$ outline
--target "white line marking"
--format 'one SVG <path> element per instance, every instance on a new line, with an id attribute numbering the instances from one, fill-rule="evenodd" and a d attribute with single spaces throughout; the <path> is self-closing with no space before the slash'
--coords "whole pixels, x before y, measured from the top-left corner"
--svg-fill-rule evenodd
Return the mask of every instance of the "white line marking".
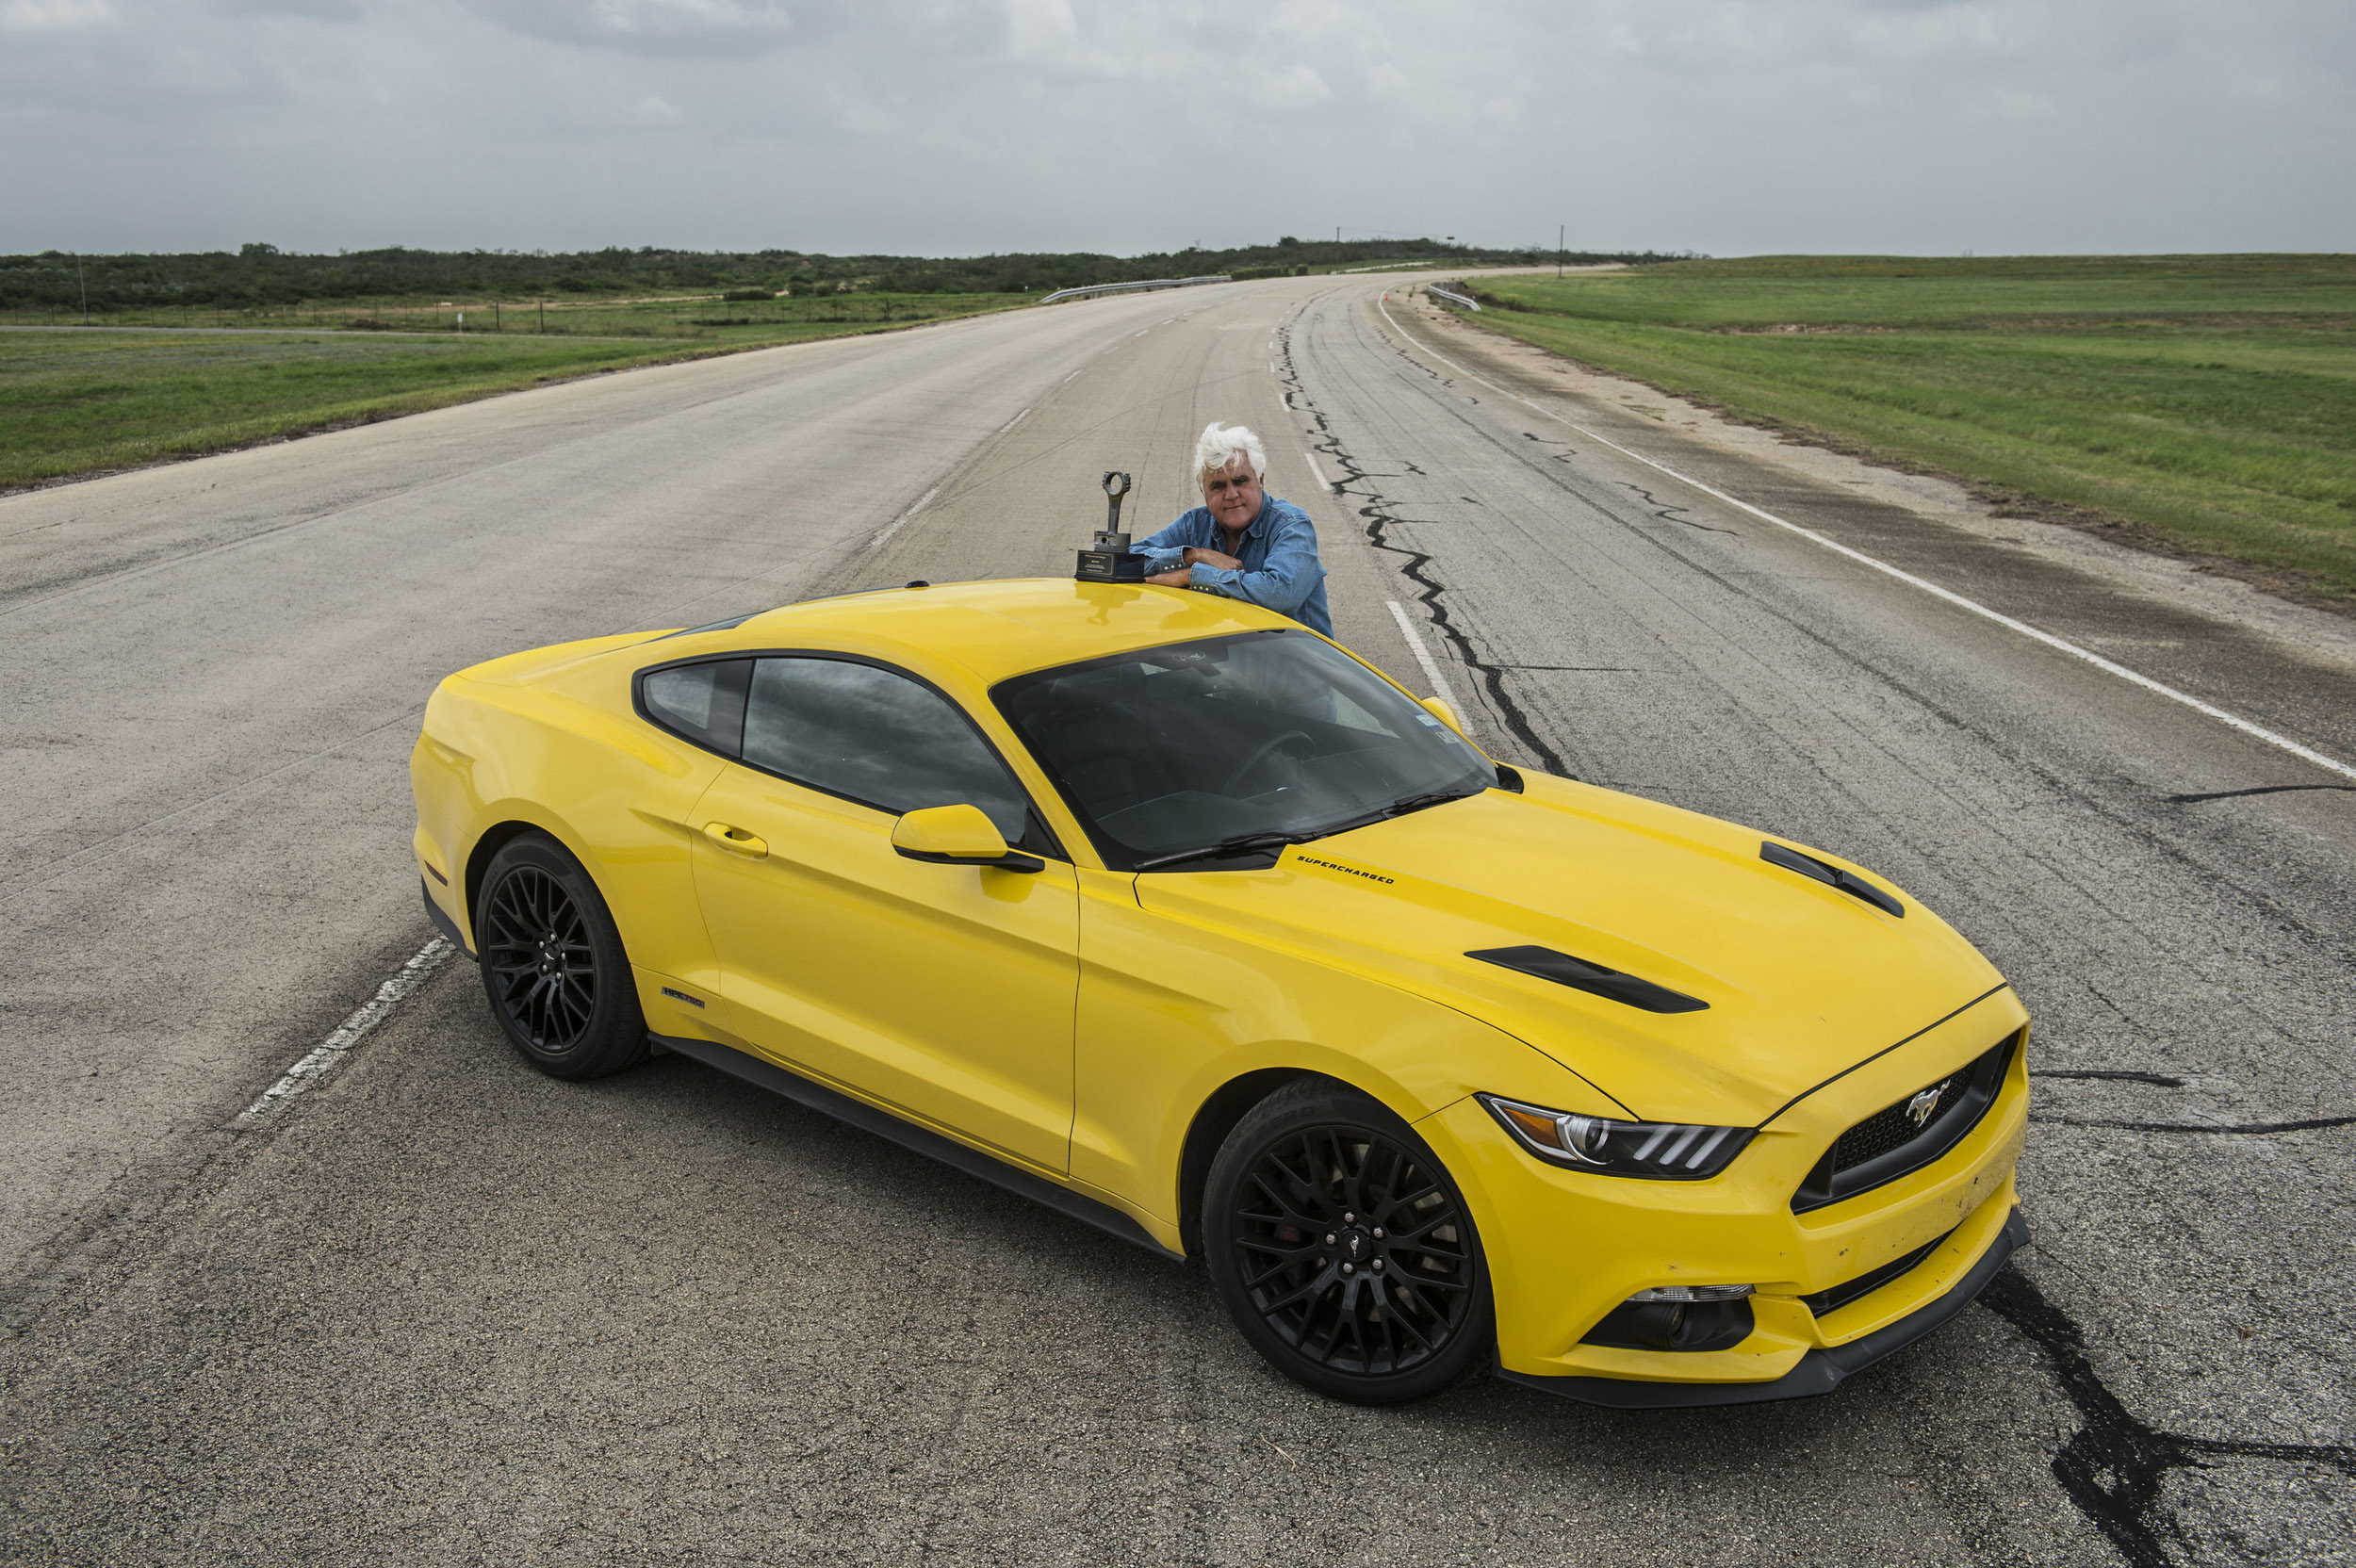
<path id="1" fill-rule="evenodd" d="M 996 431 L 995 434 L 1003 434 L 1008 432 L 1022 421 L 1032 410 L 1027 406 Z"/>
<path id="2" fill-rule="evenodd" d="M 1066 377 L 1057 384 L 1068 384 L 1071 380 L 1074 379 L 1083 372 L 1081 369 L 1076 369 Z"/>
<path id="3" fill-rule="evenodd" d="M 1304 450 L 1302 454 L 1317 482 L 1318 486 L 1329 493 L 1333 493 L 1333 486 L 1326 479 L 1313 453 Z"/>
<path id="4" fill-rule="evenodd" d="M 1378 307 L 1396 330 L 1428 355 L 1464 376 L 1502 394 L 1606 447 L 1725 503 L 1989 621 L 2060 651 L 2334 774 L 2356 780 L 2356 768 L 2058 637 L 1740 499 L 1625 447 L 1528 399 L 1490 382 L 1441 355 L 1399 325 L 1384 302 Z"/>
<path id="5" fill-rule="evenodd" d="M 871 548 L 880 546 L 890 539 L 905 523 L 912 518 L 925 507 L 938 494 L 941 487 L 936 485 L 898 517 L 877 533 L 871 541 Z"/>
<path id="6" fill-rule="evenodd" d="M 260 1122 L 286 1102 L 319 1084 L 354 1047 L 456 951 L 447 939 L 436 935 L 381 986 L 373 998 L 356 1009 L 316 1048 L 293 1065 L 252 1104 L 232 1120 L 232 1127 L 250 1127 Z"/>
<path id="7" fill-rule="evenodd" d="M 1140 337 L 1146 335 L 1151 329 L 1150 328 L 1139 331 L 1132 336 Z"/>
<path id="8" fill-rule="evenodd" d="M 1432 686 L 1435 694 L 1462 712 L 1452 691 L 1404 608 L 1397 601 L 1385 601 L 1420 667 Z"/>

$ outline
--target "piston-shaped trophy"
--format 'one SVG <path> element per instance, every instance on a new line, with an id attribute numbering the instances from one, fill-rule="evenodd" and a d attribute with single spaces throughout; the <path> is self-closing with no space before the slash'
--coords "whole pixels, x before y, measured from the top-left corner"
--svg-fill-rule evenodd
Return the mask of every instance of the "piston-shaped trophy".
<path id="1" fill-rule="evenodd" d="M 1078 551 L 1075 578 L 1082 581 L 1139 583 L 1145 579 L 1145 558 L 1130 552 L 1130 535 L 1121 531 L 1121 502 L 1133 484 L 1127 472 L 1105 471 L 1101 482 L 1107 499 L 1107 516 L 1104 529 L 1094 534 L 1092 547 Z"/>

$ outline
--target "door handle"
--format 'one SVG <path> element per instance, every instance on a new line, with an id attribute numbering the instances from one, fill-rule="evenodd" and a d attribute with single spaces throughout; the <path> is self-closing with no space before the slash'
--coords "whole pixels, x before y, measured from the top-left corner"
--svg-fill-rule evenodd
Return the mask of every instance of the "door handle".
<path id="1" fill-rule="evenodd" d="M 759 859 L 767 857 L 768 847 L 765 841 L 746 830 L 718 822 L 712 822 L 703 828 L 706 836 L 724 849 L 749 858 Z"/>

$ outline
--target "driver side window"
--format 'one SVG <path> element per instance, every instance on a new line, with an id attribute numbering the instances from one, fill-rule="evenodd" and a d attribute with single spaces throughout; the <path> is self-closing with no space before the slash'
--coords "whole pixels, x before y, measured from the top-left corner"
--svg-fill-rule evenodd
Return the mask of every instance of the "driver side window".
<path id="1" fill-rule="evenodd" d="M 744 707 L 742 760 L 793 781 L 894 814 L 929 807 L 965 803 L 980 808 L 1010 844 L 1024 840 L 1029 805 L 1023 790 L 967 718 L 941 694 L 913 679 L 877 666 L 834 659 L 798 656 L 762 658 L 756 664 Z"/>

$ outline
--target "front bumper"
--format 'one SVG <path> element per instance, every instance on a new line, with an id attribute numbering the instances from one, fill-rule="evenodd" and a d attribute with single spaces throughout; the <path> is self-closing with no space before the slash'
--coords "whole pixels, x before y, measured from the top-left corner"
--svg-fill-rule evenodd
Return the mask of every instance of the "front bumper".
<path id="1" fill-rule="evenodd" d="M 1847 1199 L 1795 1214 L 1791 1203 L 1810 1168 L 1846 1128 L 1978 1057 L 2027 1020 L 2007 991 L 1853 1072 L 1775 1119 L 1720 1177 L 1693 1182 L 1656 1182 L 1584 1174 L 1534 1160 L 1469 1099 L 1417 1123 L 1465 1194 L 1491 1272 L 1499 1370 L 1533 1384 L 1633 1407 L 1732 1402 L 1819 1392 L 1953 1315 L 2018 1245 L 2014 1168 L 2026 1125 L 2026 1048 L 2014 1050 L 1997 1096 L 1976 1125 L 1933 1164 Z M 1749 1329 L 1738 1343 L 1677 1349 L 1636 1347 L 1598 1326 L 1637 1290 L 1669 1284 L 1752 1283 Z M 1842 1296 L 1841 1287 L 1888 1269 L 1886 1281 Z"/>
<path id="2" fill-rule="evenodd" d="M 1980 1294 L 2016 1251 L 2030 1244 L 2027 1227 L 2018 1209 L 2013 1209 L 1988 1250 L 1947 1292 L 1897 1321 L 1847 1344 L 1808 1350 L 1792 1370 L 1771 1381 L 1706 1383 L 1648 1381 L 1590 1376 L 1547 1376 L 1497 1370 L 1505 1380 L 1552 1395 L 1599 1406 L 1628 1410 L 1686 1408 L 1761 1402 L 1811 1396 L 1828 1393 L 1850 1376 L 1890 1356 L 1949 1321 Z"/>

